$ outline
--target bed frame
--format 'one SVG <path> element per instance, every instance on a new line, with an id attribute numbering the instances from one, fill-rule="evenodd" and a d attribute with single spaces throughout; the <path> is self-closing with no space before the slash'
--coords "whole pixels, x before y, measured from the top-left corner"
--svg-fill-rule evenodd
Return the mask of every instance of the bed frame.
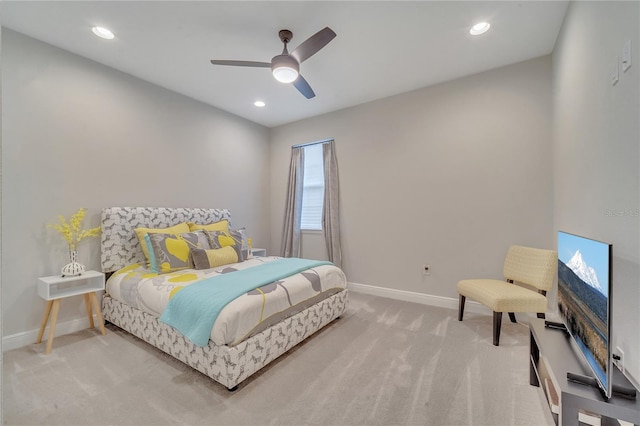
<path id="1" fill-rule="evenodd" d="M 171 327 L 159 321 L 157 317 L 124 304 L 105 294 L 102 304 L 104 319 L 119 327 L 219 382 L 230 390 L 235 390 L 241 382 L 343 314 L 348 302 L 348 293 L 345 289 L 274 325 L 235 346 L 219 346 L 210 341 L 207 347 L 197 346 Z M 103 272 L 110 273 L 130 264 L 146 261 L 133 229 L 139 227 L 160 228 L 172 226 L 185 221 L 206 224 L 225 219 L 231 221 L 230 212 L 225 209 L 167 208 L 114 208 L 102 209 L 101 259 Z"/>

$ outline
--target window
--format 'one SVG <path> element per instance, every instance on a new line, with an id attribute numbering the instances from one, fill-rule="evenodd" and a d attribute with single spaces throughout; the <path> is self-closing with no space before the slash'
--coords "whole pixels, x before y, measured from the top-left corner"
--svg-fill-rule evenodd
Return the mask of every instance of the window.
<path id="1" fill-rule="evenodd" d="M 301 230 L 322 230 L 322 218 L 324 195 L 324 177 L 323 154 L 323 143 L 309 145 L 304 147 L 304 171 L 303 190 L 301 220 Z"/>

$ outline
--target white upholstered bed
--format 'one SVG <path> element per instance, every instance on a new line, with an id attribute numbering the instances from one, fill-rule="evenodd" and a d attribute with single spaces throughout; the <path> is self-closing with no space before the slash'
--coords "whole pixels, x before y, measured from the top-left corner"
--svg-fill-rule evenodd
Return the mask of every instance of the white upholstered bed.
<path id="1" fill-rule="evenodd" d="M 165 208 L 105 208 L 102 213 L 101 261 L 103 272 L 108 273 L 107 291 L 103 299 L 103 315 L 106 320 L 136 336 L 210 377 L 231 390 L 248 377 L 344 313 L 348 300 L 344 272 L 332 265 L 320 265 L 274 282 L 242 295 L 225 306 L 215 321 L 207 345 L 199 346 L 159 318 L 169 299 L 176 290 L 215 276 L 248 269 L 276 261 L 276 257 L 252 258 L 243 262 L 202 270 L 188 269 L 160 275 L 150 271 L 134 229 L 139 227 L 152 228 L 166 228 L 186 221 L 204 225 L 224 220 L 232 221 L 227 209 Z"/>

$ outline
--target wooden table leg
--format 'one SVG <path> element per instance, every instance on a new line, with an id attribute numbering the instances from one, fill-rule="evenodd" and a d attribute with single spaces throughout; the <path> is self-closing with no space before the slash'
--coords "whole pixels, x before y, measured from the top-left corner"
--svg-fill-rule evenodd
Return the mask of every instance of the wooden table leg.
<path id="1" fill-rule="evenodd" d="M 85 305 L 87 314 L 89 321 L 89 328 L 94 328 L 94 324 L 93 315 L 92 311 L 90 298 L 88 293 L 85 293 L 84 296 Z"/>
<path id="2" fill-rule="evenodd" d="M 49 318 L 53 303 L 53 300 L 49 300 L 46 305 L 39 332 L 37 339 L 36 344 L 38 344 L 42 342 L 42 338 L 44 334 L 45 328 Z"/>
<path id="3" fill-rule="evenodd" d="M 90 295 L 89 296 L 93 305 L 94 310 L 98 319 L 99 327 L 102 335 L 106 334 L 103 317 L 101 311 L 97 298 L 96 294 L 97 293 L 93 292 L 88 294 Z"/>
<path id="4" fill-rule="evenodd" d="M 51 352 L 55 329 L 60 306 L 60 299 L 55 299 L 53 302 L 52 311 L 52 315 L 49 334 L 45 353 L 48 354 Z"/>

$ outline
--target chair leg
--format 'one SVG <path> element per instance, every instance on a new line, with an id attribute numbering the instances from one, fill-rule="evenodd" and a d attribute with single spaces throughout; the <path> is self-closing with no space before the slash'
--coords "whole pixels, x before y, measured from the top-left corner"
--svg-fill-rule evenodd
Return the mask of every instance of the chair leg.
<path id="1" fill-rule="evenodd" d="M 493 317 L 493 345 L 495 346 L 499 346 L 500 332 L 501 330 L 502 312 L 495 312 L 494 310 Z"/>
<path id="2" fill-rule="evenodd" d="M 541 319 L 545 319 L 545 313 L 543 312 L 541 313 L 537 313 L 537 318 Z M 539 290 L 538 292 L 544 296 L 546 297 L 547 292 L 544 290 Z"/>
<path id="3" fill-rule="evenodd" d="M 462 295 L 459 295 L 459 306 L 458 321 L 462 321 L 463 317 L 463 314 L 465 305 L 466 297 Z"/>
<path id="4" fill-rule="evenodd" d="M 517 323 L 517 322 L 516 318 L 515 313 L 511 312 L 507 313 L 509 314 L 510 321 L 513 323 Z"/>

